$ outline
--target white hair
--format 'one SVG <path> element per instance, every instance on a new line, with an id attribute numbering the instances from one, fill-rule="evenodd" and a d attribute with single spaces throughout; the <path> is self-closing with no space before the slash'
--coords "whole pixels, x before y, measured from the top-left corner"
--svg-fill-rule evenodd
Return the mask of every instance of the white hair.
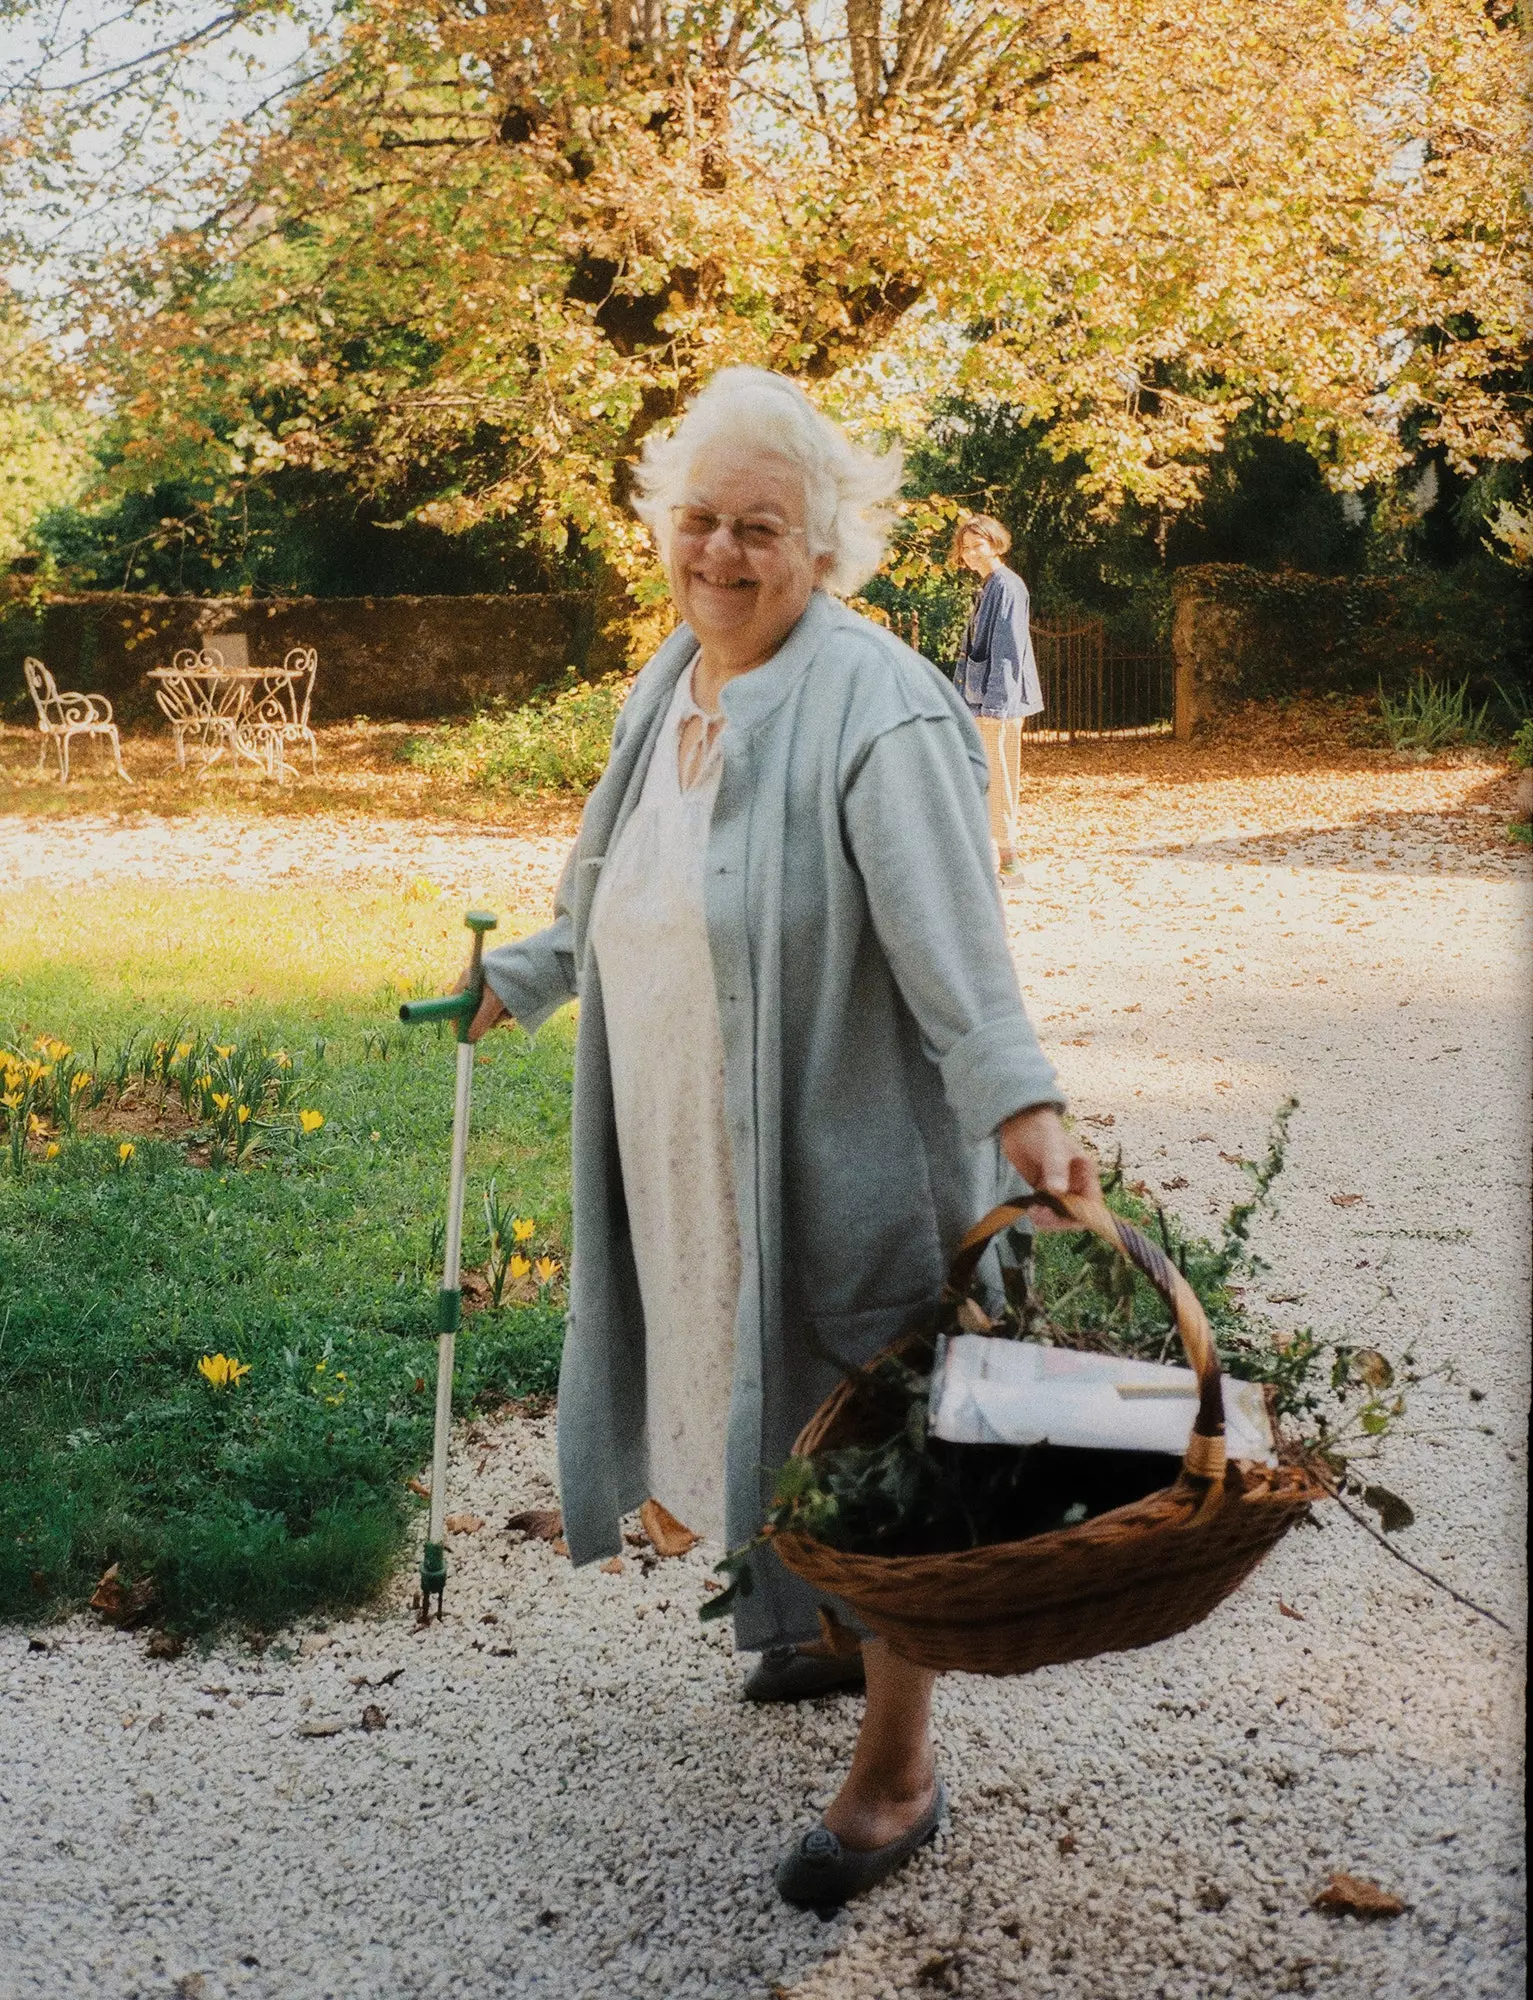
<path id="1" fill-rule="evenodd" d="M 900 486 L 903 459 L 897 448 L 878 455 L 855 445 L 789 378 L 758 368 L 738 365 L 717 372 L 693 399 L 668 435 L 650 434 L 636 470 L 634 510 L 653 533 L 663 559 L 670 555 L 671 507 L 683 499 L 693 465 L 702 447 L 723 439 L 789 462 L 803 474 L 808 545 L 811 557 L 831 557 L 824 584 L 836 593 L 849 596 L 876 571 L 893 519 L 892 501 Z"/>

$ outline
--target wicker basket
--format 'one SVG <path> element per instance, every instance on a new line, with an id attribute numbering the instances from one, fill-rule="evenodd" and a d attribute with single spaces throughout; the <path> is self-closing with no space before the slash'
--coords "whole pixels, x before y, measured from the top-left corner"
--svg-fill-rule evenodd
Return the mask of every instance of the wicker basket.
<path id="1" fill-rule="evenodd" d="M 1096 1199 L 1042 1197 L 992 1210 L 966 1237 L 953 1266 L 952 1287 L 964 1292 L 989 1239 L 1039 1205 L 1096 1234 L 1139 1267 L 1171 1306 L 1186 1355 L 1199 1380 L 1198 1412 L 1181 1472 L 1173 1484 L 1143 1499 L 1072 1527 L 1013 1542 L 946 1553 L 895 1557 L 853 1554 L 795 1533 L 778 1533 L 772 1544 L 782 1561 L 814 1587 L 845 1600 L 875 1634 L 912 1663 L 943 1671 L 1009 1674 L 1154 1643 L 1200 1622 L 1249 1573 L 1325 1488 L 1306 1468 L 1225 1462 L 1221 1371 L 1202 1307 L 1186 1281 L 1159 1249 Z M 860 1439 L 855 1378 L 839 1385 L 796 1439 L 795 1454 L 808 1457 Z"/>

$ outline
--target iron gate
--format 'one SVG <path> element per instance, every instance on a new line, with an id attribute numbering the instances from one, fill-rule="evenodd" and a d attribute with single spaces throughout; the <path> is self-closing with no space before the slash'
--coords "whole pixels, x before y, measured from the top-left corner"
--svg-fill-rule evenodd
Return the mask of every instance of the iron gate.
<path id="1" fill-rule="evenodd" d="M 1135 652 L 1107 646 L 1103 622 L 1089 619 L 1057 623 L 1035 622 L 1031 629 L 1045 707 L 1041 714 L 1024 719 L 1023 732 L 1041 740 L 1071 740 L 1081 735 L 1162 733 L 1172 727 L 1174 675 L 1170 652 Z"/>

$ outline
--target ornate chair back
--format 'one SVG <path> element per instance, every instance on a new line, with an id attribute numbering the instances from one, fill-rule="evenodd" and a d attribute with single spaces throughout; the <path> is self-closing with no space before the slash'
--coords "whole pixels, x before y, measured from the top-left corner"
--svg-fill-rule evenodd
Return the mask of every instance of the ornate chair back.
<path id="1" fill-rule="evenodd" d="M 59 692 L 53 676 L 44 663 L 31 656 L 24 659 L 24 673 L 29 692 L 37 710 L 40 727 L 48 728 L 50 719 L 47 713 L 47 704 L 59 702 Z"/>
<path id="2" fill-rule="evenodd" d="M 310 711 L 315 680 L 317 673 L 317 648 L 300 646 L 289 650 L 284 660 L 284 671 L 294 676 L 288 688 L 292 722 L 300 729 L 308 729 L 310 722 Z"/>

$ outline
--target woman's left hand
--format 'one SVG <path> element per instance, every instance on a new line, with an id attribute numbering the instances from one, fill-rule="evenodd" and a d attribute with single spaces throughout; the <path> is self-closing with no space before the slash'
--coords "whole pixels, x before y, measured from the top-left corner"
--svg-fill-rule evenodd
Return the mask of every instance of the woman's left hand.
<path id="1" fill-rule="evenodd" d="M 1071 1136 L 1058 1112 L 1046 1105 L 1016 1113 L 1001 1124 L 997 1135 L 1008 1160 L 1034 1189 L 1047 1193 L 1102 1197 L 1095 1162 L 1083 1145 Z M 1033 1215 L 1034 1226 L 1041 1230 L 1068 1228 L 1072 1226 L 1040 1208 Z"/>

